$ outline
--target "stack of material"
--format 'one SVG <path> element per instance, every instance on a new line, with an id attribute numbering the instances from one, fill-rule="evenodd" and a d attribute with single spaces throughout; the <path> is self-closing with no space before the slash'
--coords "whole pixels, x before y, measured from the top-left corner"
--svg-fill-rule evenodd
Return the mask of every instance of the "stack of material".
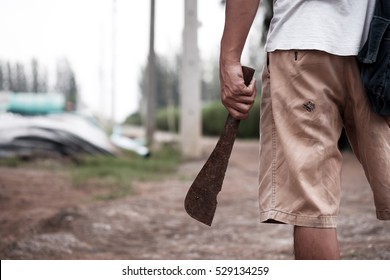
<path id="1" fill-rule="evenodd" d="M 81 154 L 106 155 L 114 155 L 115 150 L 105 132 L 95 124 L 86 118 L 79 115 L 71 114 L 62 114 L 41 116 L 27 117 L 11 114 L 4 114 L 0 116 L 0 157 L 29 156 L 45 153 L 56 153 L 65 156 L 69 156 L 73 157 Z"/>
<path id="2" fill-rule="evenodd" d="M 115 127 L 114 127 L 112 135 L 110 137 L 111 142 L 117 147 L 120 149 L 124 150 L 131 151 L 139 155 L 145 157 L 149 157 L 150 153 L 149 149 L 145 146 L 142 140 L 128 137 L 124 135 L 122 135 L 122 127 L 118 126 L 117 126 Z"/>

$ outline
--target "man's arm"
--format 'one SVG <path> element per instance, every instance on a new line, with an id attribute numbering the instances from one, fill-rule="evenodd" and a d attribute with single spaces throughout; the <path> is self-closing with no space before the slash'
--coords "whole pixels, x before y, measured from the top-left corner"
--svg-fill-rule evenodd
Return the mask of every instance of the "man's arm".
<path id="1" fill-rule="evenodd" d="M 256 15 L 260 0 L 226 0 L 225 25 L 221 41 L 220 60 L 221 101 L 233 117 L 237 119 L 245 119 L 248 115 L 249 111 L 253 104 L 256 93 L 256 87 L 254 78 L 248 87 L 245 86 L 242 73 L 240 61 L 245 42 L 251 26 Z"/>

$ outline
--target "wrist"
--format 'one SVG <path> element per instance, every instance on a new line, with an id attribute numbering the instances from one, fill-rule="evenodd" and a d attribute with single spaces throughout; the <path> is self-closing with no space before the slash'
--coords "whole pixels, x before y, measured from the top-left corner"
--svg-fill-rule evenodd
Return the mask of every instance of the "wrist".
<path id="1" fill-rule="evenodd" d="M 225 49 L 221 48 L 220 55 L 220 64 L 226 65 L 227 64 L 240 64 L 241 54 L 233 51 L 228 51 Z"/>
<path id="2" fill-rule="evenodd" d="M 242 47 L 241 47 L 235 43 L 233 43 L 237 41 L 232 38 L 229 40 L 228 36 L 222 36 L 220 47 L 220 58 L 224 61 L 231 61 L 240 62 L 242 51 Z"/>

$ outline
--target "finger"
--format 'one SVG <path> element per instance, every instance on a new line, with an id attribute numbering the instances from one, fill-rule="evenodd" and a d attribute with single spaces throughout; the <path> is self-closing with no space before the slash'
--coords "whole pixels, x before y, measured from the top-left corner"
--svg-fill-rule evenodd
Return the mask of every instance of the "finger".
<path id="1" fill-rule="evenodd" d="M 228 110 L 231 109 L 241 114 L 246 115 L 248 114 L 250 110 L 253 105 L 253 102 L 247 103 L 241 103 L 233 102 L 225 105 Z"/>
<path id="2" fill-rule="evenodd" d="M 231 97 L 224 95 L 221 100 L 223 104 L 226 108 L 233 108 L 238 111 L 243 112 L 249 110 L 253 104 L 255 99 L 254 96 L 229 96 Z"/>
<path id="3" fill-rule="evenodd" d="M 241 112 L 237 110 L 233 109 L 231 109 L 230 114 L 235 118 L 241 120 L 247 119 L 249 115 L 249 111 Z"/>
<path id="4" fill-rule="evenodd" d="M 243 85 L 246 87 L 242 88 L 242 94 L 246 95 L 251 96 L 256 92 L 256 80 L 257 79 L 253 78 L 248 86 L 245 86 L 245 84 Z"/>
<path id="5" fill-rule="evenodd" d="M 256 97 L 256 93 L 257 93 L 255 81 L 253 79 L 253 83 L 245 89 L 246 90 L 239 93 L 233 94 L 232 97 L 235 101 L 248 104 L 252 104 L 254 101 Z"/>
<path id="6" fill-rule="evenodd" d="M 228 111 L 231 116 L 236 119 L 241 120 L 246 119 L 248 117 L 248 113 L 242 113 L 238 111 L 233 108 L 229 108 Z"/>
<path id="7" fill-rule="evenodd" d="M 250 96 L 248 96 L 240 95 L 242 96 L 238 96 L 235 100 L 236 103 L 241 104 L 247 104 L 251 105 L 253 104 L 255 100 L 255 96 L 254 95 Z"/>
<path id="8" fill-rule="evenodd" d="M 239 83 L 236 88 L 232 88 L 231 90 L 234 94 L 239 95 L 251 96 L 255 93 L 256 87 L 256 80 L 254 79 L 253 78 L 248 86 L 246 86 L 243 80 L 242 83 Z"/>

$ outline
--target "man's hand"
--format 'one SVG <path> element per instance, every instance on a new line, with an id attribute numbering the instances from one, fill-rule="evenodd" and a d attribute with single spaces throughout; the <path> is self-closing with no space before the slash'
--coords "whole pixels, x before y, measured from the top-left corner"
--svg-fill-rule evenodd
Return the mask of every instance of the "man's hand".
<path id="1" fill-rule="evenodd" d="M 231 115 L 236 119 L 246 119 L 253 104 L 256 96 L 256 86 L 255 79 L 253 79 L 248 87 L 245 85 L 243 77 L 242 69 L 240 63 L 223 63 L 221 60 L 220 67 L 220 80 L 221 96 L 221 100 L 223 104 Z"/>

